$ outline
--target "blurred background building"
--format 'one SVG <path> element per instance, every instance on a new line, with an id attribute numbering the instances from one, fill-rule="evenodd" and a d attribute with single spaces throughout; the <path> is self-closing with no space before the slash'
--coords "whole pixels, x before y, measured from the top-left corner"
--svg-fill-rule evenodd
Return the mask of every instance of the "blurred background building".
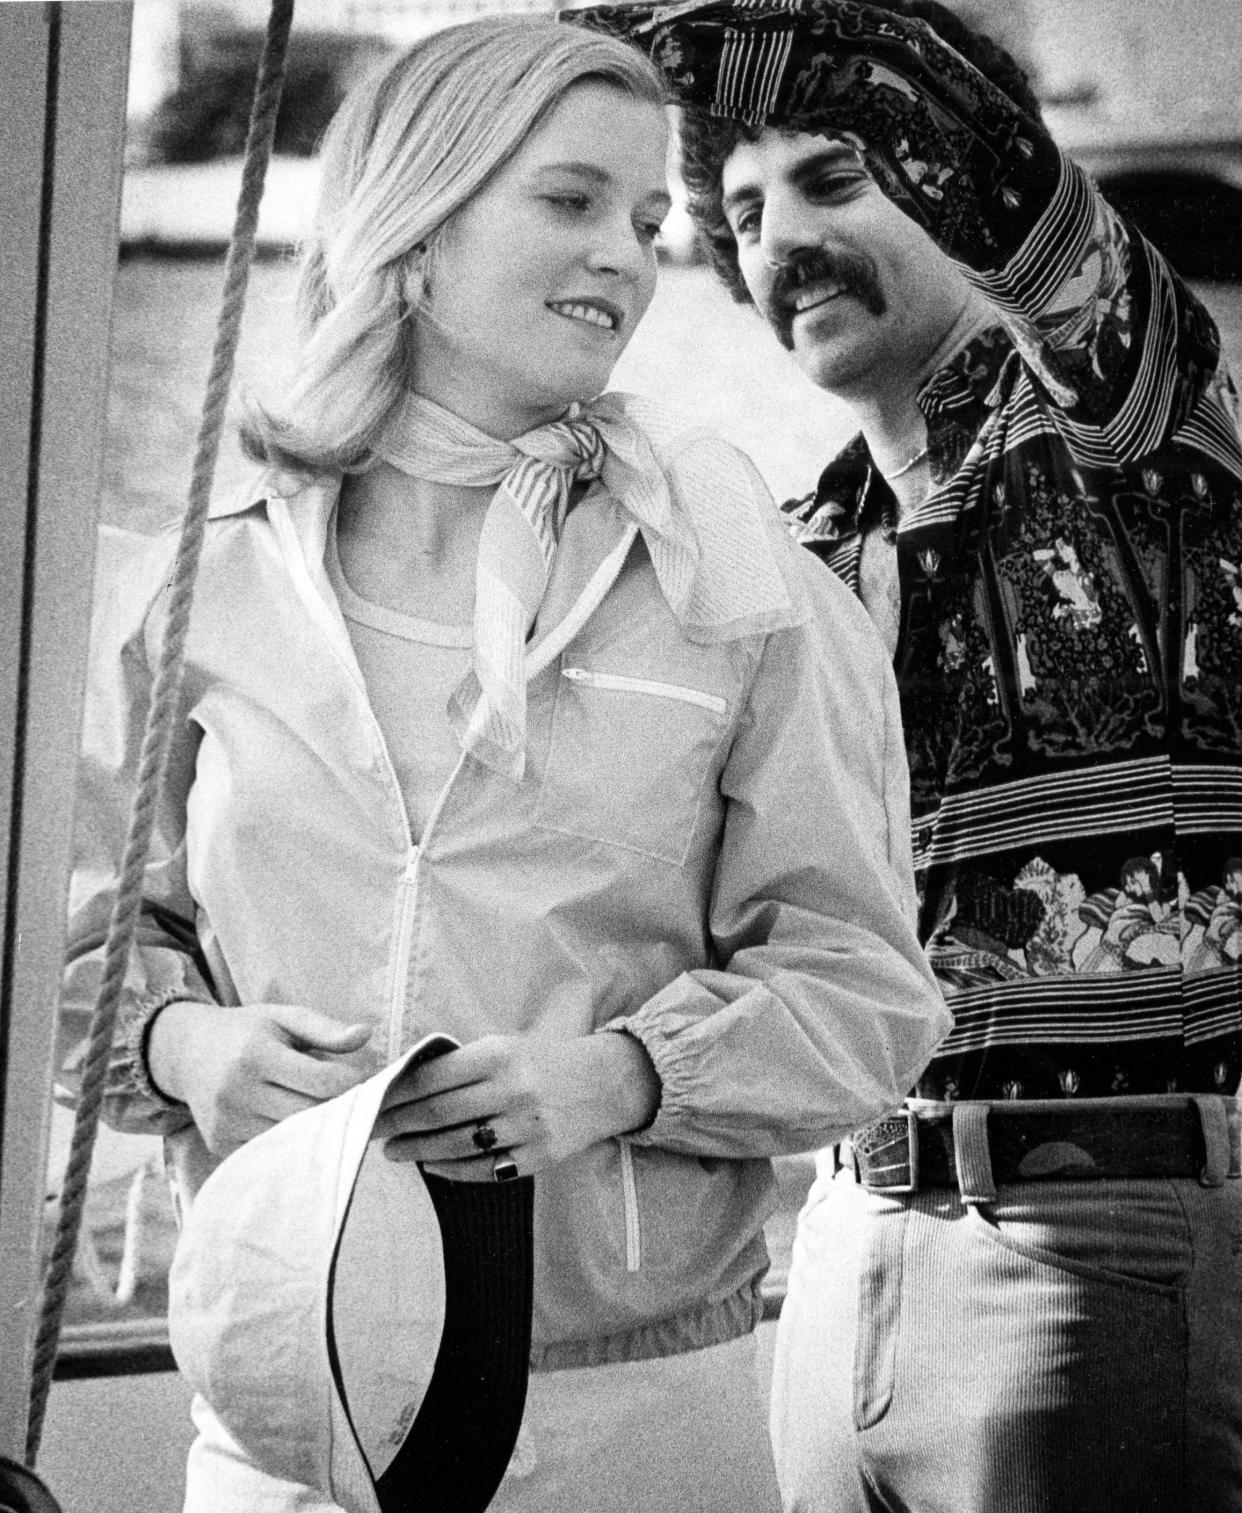
<path id="1" fill-rule="evenodd" d="M 952 8 L 1007 47 L 1031 74 L 1053 133 L 1187 275 L 1211 279 L 1242 277 L 1242 89 L 1242 4 L 1237 0 L 946 0 Z M 261 38 L 263 7 L 254 0 L 135 0 L 127 156 L 134 170 L 220 161 L 241 153 L 251 81 Z M 285 161 L 309 158 L 331 114 L 354 79 L 386 52 L 442 26 L 497 10 L 552 11 L 552 0 L 299 0 L 277 139 L 278 160 L 260 234 L 266 246 L 280 246 L 296 239 L 312 176 Z M 231 205 L 219 174 L 187 179 L 132 178 L 128 185 L 124 240 L 146 248 L 224 239 Z M 693 235 L 683 216 L 672 217 L 664 249 L 678 259 L 694 257 Z"/>
<path id="2" fill-rule="evenodd" d="M 254 61 L 262 37 L 263 9 L 251 0 L 135 0 L 128 114 L 133 158 L 167 162 L 195 161 L 239 151 L 243 144 Z M 298 0 L 277 145 L 278 152 L 308 153 L 356 74 L 389 49 L 406 45 L 428 32 L 498 10 L 550 12 L 550 0 L 425 0 Z"/>

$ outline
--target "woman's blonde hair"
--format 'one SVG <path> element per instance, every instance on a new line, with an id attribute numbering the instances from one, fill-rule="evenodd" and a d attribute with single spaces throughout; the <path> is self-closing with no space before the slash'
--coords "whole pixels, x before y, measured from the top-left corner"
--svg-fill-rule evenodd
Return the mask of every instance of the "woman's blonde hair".
<path id="1" fill-rule="evenodd" d="M 373 463 L 372 446 L 401 395 L 411 366 L 413 323 L 408 317 L 424 301 L 444 231 L 453 217 L 510 157 L 571 86 L 589 79 L 609 84 L 638 100 L 662 105 L 668 96 L 658 71 L 630 44 L 543 17 L 500 16 L 475 20 L 428 35 L 349 94 L 327 130 L 320 155 L 322 185 L 311 232 L 304 245 L 297 300 L 302 353 L 294 382 L 278 412 L 251 402 L 241 438 L 248 454 L 259 460 L 307 469 L 360 470 Z"/>

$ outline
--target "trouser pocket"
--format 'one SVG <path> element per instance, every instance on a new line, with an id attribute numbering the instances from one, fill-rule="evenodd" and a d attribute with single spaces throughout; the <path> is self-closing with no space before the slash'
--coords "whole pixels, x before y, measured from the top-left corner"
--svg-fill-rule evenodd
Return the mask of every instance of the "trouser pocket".
<path id="1" fill-rule="evenodd" d="M 1002 1247 L 1034 1263 L 1115 1287 L 1176 1293 L 1187 1285 L 1194 1254 L 1188 1217 L 1176 1190 L 1176 1179 L 1036 1182 L 1002 1185 L 995 1202 L 968 1205 L 968 1223 L 982 1242 Z"/>

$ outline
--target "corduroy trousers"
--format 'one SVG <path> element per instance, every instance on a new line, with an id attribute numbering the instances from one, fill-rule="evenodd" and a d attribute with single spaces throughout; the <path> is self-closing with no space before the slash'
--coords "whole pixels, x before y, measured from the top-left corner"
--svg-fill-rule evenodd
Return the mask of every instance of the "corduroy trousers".
<path id="1" fill-rule="evenodd" d="M 964 1203 L 957 1190 L 934 1189 L 899 1197 L 867 1192 L 846 1169 L 818 1179 L 800 1218 L 786 1302 L 778 1330 L 772 1409 L 773 1441 L 785 1513 L 1238 1513 L 1242 1508 L 1242 1180 L 1206 1188 L 1193 1178 L 1031 1181 L 998 1186 L 993 1203 Z"/>

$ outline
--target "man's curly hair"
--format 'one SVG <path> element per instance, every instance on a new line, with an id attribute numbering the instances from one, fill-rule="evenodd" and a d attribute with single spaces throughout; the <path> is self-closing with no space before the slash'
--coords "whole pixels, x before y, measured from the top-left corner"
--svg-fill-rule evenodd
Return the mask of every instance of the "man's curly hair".
<path id="1" fill-rule="evenodd" d="M 736 241 L 723 213 L 721 181 L 724 165 L 740 142 L 757 142 L 764 128 L 710 114 L 702 108 L 689 105 L 682 107 L 679 132 L 681 176 L 686 189 L 688 211 L 706 249 L 710 263 L 737 303 L 752 303 L 739 269 Z M 1038 122 L 1042 120 L 1040 105 L 1026 73 L 1011 55 L 986 35 L 977 31 L 937 0 L 887 0 L 881 9 L 925 21 L 943 40 L 1009 96 L 1019 108 Z"/>

